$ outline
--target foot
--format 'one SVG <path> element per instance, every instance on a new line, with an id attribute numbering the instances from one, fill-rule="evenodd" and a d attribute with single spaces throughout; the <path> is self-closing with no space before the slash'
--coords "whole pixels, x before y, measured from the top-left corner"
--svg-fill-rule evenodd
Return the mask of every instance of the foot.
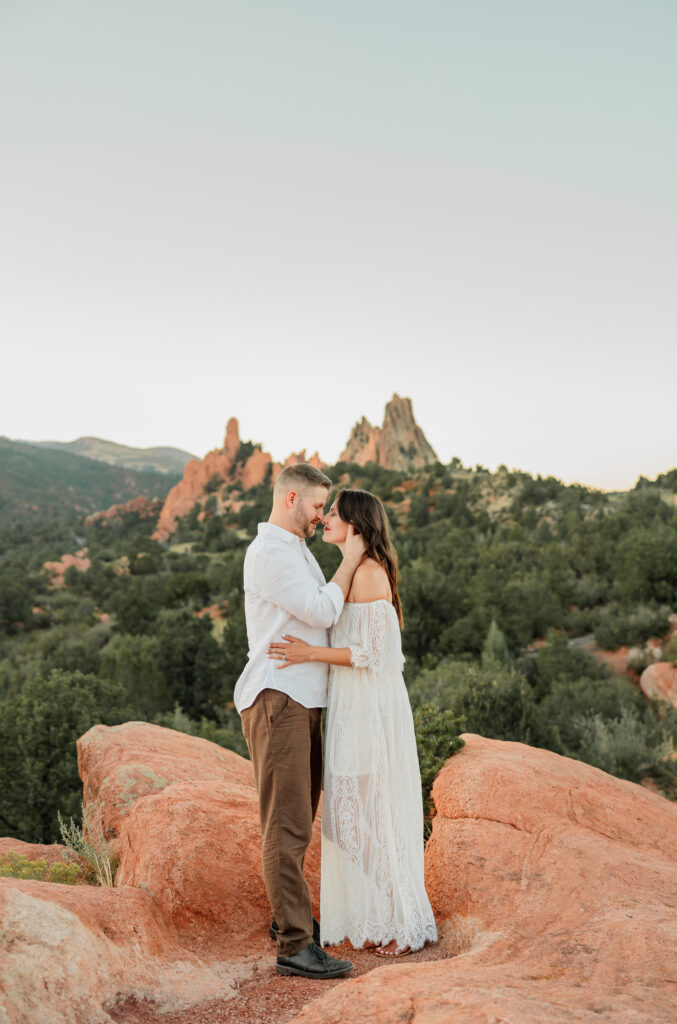
<path id="1" fill-rule="evenodd" d="M 407 955 L 412 952 L 411 947 L 407 945 L 403 947 L 398 947 L 396 941 L 394 940 L 386 945 L 378 946 L 375 950 L 376 955 L 395 957 Z"/>
<path id="2" fill-rule="evenodd" d="M 367 941 L 357 948 L 361 950 L 370 950 L 379 948 L 379 943 L 367 940 Z"/>
<path id="3" fill-rule="evenodd" d="M 353 965 L 350 961 L 334 959 L 314 943 L 310 944 L 291 956 L 283 957 L 278 956 L 276 968 L 278 974 L 297 976 L 314 979 L 327 979 L 341 977 L 353 970 Z"/>
<path id="4" fill-rule="evenodd" d="M 313 918 L 313 941 L 316 945 L 320 946 L 320 925 L 318 921 Z M 276 941 L 279 928 L 277 921 L 273 919 L 269 930 L 269 934 L 272 941 Z"/>

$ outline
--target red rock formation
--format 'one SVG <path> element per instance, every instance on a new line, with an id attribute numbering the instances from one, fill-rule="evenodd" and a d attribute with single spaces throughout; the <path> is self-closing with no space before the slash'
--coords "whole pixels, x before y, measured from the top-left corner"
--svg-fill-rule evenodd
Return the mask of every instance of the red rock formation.
<path id="1" fill-rule="evenodd" d="M 243 493 L 270 480 L 271 485 L 283 466 L 273 462 L 271 455 L 257 446 L 242 465 L 236 462 L 241 447 L 238 422 L 234 417 L 228 421 L 223 448 L 209 452 L 203 459 L 194 459 L 186 464 L 183 479 L 171 489 L 162 507 L 154 537 L 159 540 L 167 540 L 175 530 L 179 519 L 189 513 L 197 503 L 203 504 L 210 492 L 214 479 L 218 485 L 213 493 L 217 494 L 218 510 L 237 509 L 236 500 L 231 494 L 224 498 L 219 491 L 222 484 L 233 484 Z M 284 466 L 306 461 L 305 450 L 288 456 Z M 316 452 L 308 461 L 317 468 L 324 469 L 326 465 Z"/>
<path id="2" fill-rule="evenodd" d="M 640 686 L 647 698 L 656 697 L 677 707 L 677 669 L 670 662 L 658 662 L 647 667 L 643 672 L 640 678 Z"/>
<path id="3" fill-rule="evenodd" d="M 208 485 L 214 478 L 220 483 L 227 481 L 235 464 L 240 445 L 238 422 L 234 417 L 228 421 L 223 447 L 209 452 L 203 459 L 192 459 L 186 464 L 183 479 L 169 491 L 160 514 L 154 538 L 160 540 L 166 540 L 176 528 L 177 520 L 189 513 L 197 502 L 208 495 Z"/>
<path id="4" fill-rule="evenodd" d="M 85 547 L 73 554 L 64 554 L 59 561 L 49 561 L 44 563 L 43 567 L 51 576 L 51 585 L 55 587 L 60 587 L 64 586 L 64 575 L 67 569 L 73 566 L 79 571 L 83 572 L 88 570 L 91 566 L 91 561 L 87 556 L 87 548 Z"/>
<path id="5" fill-rule="evenodd" d="M 256 448 L 246 461 L 242 472 L 241 481 L 242 489 L 245 491 L 252 487 L 262 484 L 268 477 L 272 463 L 272 458 L 268 453 L 264 452 L 259 448 Z"/>
<path id="6" fill-rule="evenodd" d="M 122 1017 L 112 1008 L 131 997 L 162 1012 L 219 997 L 220 1015 L 198 1011 L 187 1020 L 289 1019 L 265 1011 L 276 1005 L 272 989 L 306 993 L 309 1004 L 296 1019 L 300 1023 L 351 1024 L 367 1020 L 382 1024 L 416 1020 L 422 1024 L 485 1024 L 490 1020 L 530 1024 L 662 1023 L 675 1019 L 674 975 L 677 807 L 658 796 L 584 764 L 521 745 L 466 736 L 467 746 L 444 766 L 433 790 L 437 811 L 426 855 L 426 882 L 439 925 L 441 960 L 380 963 L 372 955 L 369 975 L 326 985 L 274 978 L 272 946 L 265 936 L 270 913 L 261 878 L 257 804 L 250 764 L 229 751 L 199 739 L 141 722 L 114 727 L 95 726 L 77 744 L 88 813 L 101 823 L 121 859 L 115 890 L 0 878 L 0 1010 L 12 1024 L 110 1024 L 114 1020 L 160 1021 L 155 1012 Z M 227 1009 L 238 985 L 261 986 L 266 998 L 252 1018 Z M 316 828 L 306 865 L 315 901 L 319 884 L 319 834 Z"/>
<path id="7" fill-rule="evenodd" d="M 78 758 L 86 806 L 93 821 L 101 824 L 120 860 L 115 890 L 0 878 L 0 1019 L 17 1024 L 112 1024 L 107 1010 L 129 998 L 153 1000 L 158 1009 L 170 1010 L 219 996 L 225 1000 L 235 996 L 238 983 L 254 976 L 262 959 L 271 969 L 274 951 L 266 933 L 271 915 L 262 880 L 258 806 L 250 762 L 205 740 L 141 722 L 112 727 L 95 726 L 78 741 Z M 319 890 L 319 830 L 317 826 L 305 867 L 315 899 Z M 32 847 L 38 857 L 51 847 Z"/>
<path id="8" fill-rule="evenodd" d="M 364 465 L 368 462 L 373 462 L 385 468 L 407 472 L 420 469 L 437 461 L 437 456 L 414 418 L 411 400 L 395 394 L 386 406 L 383 425 L 376 428 L 364 417 L 354 426 L 346 447 L 340 457 L 340 461 L 351 462 Z"/>
<path id="9" fill-rule="evenodd" d="M 127 502 L 113 505 L 106 509 L 98 511 L 87 516 L 84 521 L 84 526 L 89 526 L 98 521 L 109 521 L 120 518 L 127 514 L 133 513 L 142 519 L 154 518 L 159 514 L 163 505 L 163 500 L 159 498 L 150 499 L 144 496 L 140 496 Z"/>
<path id="10" fill-rule="evenodd" d="M 674 976 L 677 930 L 674 894 L 677 890 L 677 806 L 636 785 L 616 779 L 588 765 L 516 743 L 504 743 L 470 735 L 466 747 L 446 764 L 432 789 L 437 810 L 426 854 L 426 882 L 442 939 L 454 959 L 418 964 L 400 963 L 338 986 L 294 1018 L 295 1024 L 342 1024 L 364 1020 L 380 1024 L 414 1020 L 419 1024 L 485 1024 L 489 1021 L 513 1021 L 517 1024 L 668 1022 L 677 1018 Z"/>
<path id="11" fill-rule="evenodd" d="M 46 845 L 29 843 L 9 837 L 0 837 L 0 857 L 13 853 L 24 856 L 31 860 L 41 859 L 49 863 L 59 863 L 70 858 L 68 849 L 60 844 L 52 844 Z"/>

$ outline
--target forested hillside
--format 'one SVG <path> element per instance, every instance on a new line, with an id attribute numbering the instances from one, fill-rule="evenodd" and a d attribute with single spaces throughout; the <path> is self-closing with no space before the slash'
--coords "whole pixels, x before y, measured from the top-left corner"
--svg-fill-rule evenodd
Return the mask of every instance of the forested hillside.
<path id="1" fill-rule="evenodd" d="M 647 701 L 627 676 L 615 678 L 608 666 L 570 641 L 592 634 L 601 649 L 634 644 L 635 667 L 640 670 L 651 656 L 645 641 L 664 636 L 661 657 L 677 660 L 668 616 L 677 609 L 677 516 L 672 488 L 675 472 L 615 496 L 501 468 L 495 473 L 454 460 L 447 466 L 437 463 L 413 477 L 376 466 L 336 465 L 327 471 L 338 486 L 348 483 L 374 491 L 385 500 L 400 558 L 407 687 L 432 746 L 442 758 L 463 717 L 466 730 L 547 747 L 633 780 L 652 777 L 668 796 L 675 793 L 677 772 L 670 756 L 677 733 L 677 711 L 665 703 Z M 243 556 L 259 521 L 268 517 L 271 494 L 268 482 L 243 493 L 237 507 L 218 515 L 214 495 L 183 518 L 168 543 L 151 539 L 155 522 L 130 514 L 89 525 L 62 523 L 56 553 L 49 514 L 24 524 L 24 545 L 5 545 L 0 558 L 0 832 L 35 841 L 50 841 L 56 836 L 56 811 L 77 816 L 80 792 L 73 741 L 93 723 L 143 719 L 190 731 L 245 752 L 231 693 L 247 652 L 241 583 Z M 63 586 L 53 586 L 42 562 L 85 546 L 92 566 L 86 571 L 67 568 Z M 317 536 L 311 546 L 328 576 L 339 555 Z"/>
<path id="2" fill-rule="evenodd" d="M 134 470 L 111 465 L 86 457 L 40 447 L 0 437 L 0 551 L 26 540 L 32 543 L 33 531 L 46 538 L 50 535 L 60 539 L 60 521 L 78 524 L 84 514 L 143 495 L 150 498 L 163 497 L 179 478 L 179 474 Z"/>

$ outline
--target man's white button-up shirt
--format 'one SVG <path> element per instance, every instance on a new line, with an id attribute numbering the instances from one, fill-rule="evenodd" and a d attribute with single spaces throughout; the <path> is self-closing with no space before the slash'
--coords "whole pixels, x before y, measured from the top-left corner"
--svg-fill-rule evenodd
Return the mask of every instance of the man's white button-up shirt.
<path id="1" fill-rule="evenodd" d="M 251 706 L 260 692 L 267 688 L 280 690 L 305 707 L 326 707 L 327 701 L 328 665 L 318 662 L 311 662 L 275 669 L 280 662 L 270 659 L 267 653 L 270 641 L 282 641 L 283 635 L 292 634 L 315 646 L 328 646 L 328 629 L 338 620 L 344 605 L 343 593 L 336 583 L 326 583 L 320 567 L 303 540 L 293 533 L 270 523 L 259 523 L 257 536 L 248 548 L 244 563 L 245 610 L 249 650 L 248 662 L 235 687 L 234 700 L 239 713 Z"/>

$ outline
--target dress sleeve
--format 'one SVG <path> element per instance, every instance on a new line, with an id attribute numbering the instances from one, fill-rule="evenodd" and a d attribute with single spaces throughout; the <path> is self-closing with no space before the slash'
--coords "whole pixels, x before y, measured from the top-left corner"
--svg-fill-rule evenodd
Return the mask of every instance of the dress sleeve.
<path id="1" fill-rule="evenodd" d="M 379 673 L 384 666 L 387 631 L 388 626 L 387 617 L 388 611 L 387 604 L 383 601 L 375 601 L 361 606 L 357 618 L 357 628 L 358 636 L 357 643 L 350 643 L 351 659 L 351 665 L 356 668 L 365 668 Z"/>

